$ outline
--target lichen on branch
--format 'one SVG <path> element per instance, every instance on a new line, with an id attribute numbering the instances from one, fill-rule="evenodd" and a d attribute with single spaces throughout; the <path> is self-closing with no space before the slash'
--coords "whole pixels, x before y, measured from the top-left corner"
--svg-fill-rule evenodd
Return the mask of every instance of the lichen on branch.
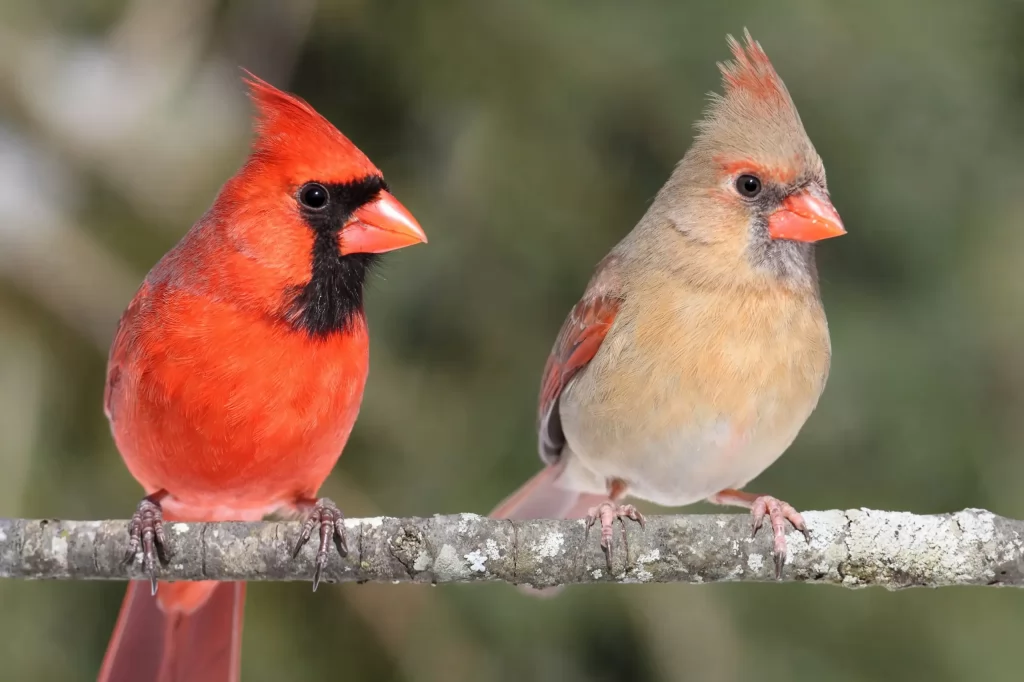
<path id="1" fill-rule="evenodd" d="M 433 583 L 497 581 L 541 587 L 580 583 L 598 583 L 774 581 L 769 532 L 751 539 L 748 515 L 680 515 L 648 516 L 646 528 L 628 523 L 628 550 L 617 524 L 611 572 L 592 532 L 586 542 L 583 520 L 507 521 L 462 514 L 427 518 L 369 518 L 345 520 L 350 553 L 344 559 L 333 553 L 325 574 L 326 581 L 395 581 Z M 876 585 L 893 589 L 918 586 L 971 585 L 1024 585 L 1024 523 L 974 508 L 943 516 L 864 510 L 804 512 L 811 531 L 810 543 L 794 530 L 787 537 L 789 553 L 782 580 L 860 587 Z M 313 569 L 313 542 L 293 561 L 289 551 L 300 528 L 297 523 L 256 522 L 166 523 L 172 555 L 158 576 L 167 580 L 311 580 Z M 138 559 L 129 567 L 121 563 L 127 540 L 127 521 L 72 521 L 0 519 L 0 577 L 31 579 L 144 579 Z"/>

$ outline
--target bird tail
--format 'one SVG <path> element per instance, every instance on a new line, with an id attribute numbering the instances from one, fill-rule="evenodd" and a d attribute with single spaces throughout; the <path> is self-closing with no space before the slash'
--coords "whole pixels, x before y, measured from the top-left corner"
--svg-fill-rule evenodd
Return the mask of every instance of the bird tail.
<path id="1" fill-rule="evenodd" d="M 590 508 L 602 502 L 606 498 L 599 495 L 578 492 L 561 487 L 556 483 L 563 468 L 559 463 L 546 467 L 535 475 L 498 505 L 489 515 L 493 518 L 519 520 L 538 519 L 573 519 L 585 517 Z"/>
<path id="2" fill-rule="evenodd" d="M 161 583 L 157 596 L 151 596 L 149 582 L 133 581 L 129 586 L 98 677 L 99 682 L 238 682 L 240 678 L 240 654 L 245 591 L 245 582 L 193 582 Z"/>

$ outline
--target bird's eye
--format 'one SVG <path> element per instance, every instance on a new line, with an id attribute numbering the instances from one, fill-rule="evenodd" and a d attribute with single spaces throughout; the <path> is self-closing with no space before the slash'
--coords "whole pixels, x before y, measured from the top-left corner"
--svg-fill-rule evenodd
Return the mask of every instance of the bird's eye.
<path id="1" fill-rule="evenodd" d="M 743 196 L 749 198 L 755 197 L 762 191 L 762 184 L 759 178 L 748 174 L 739 176 L 736 182 L 736 190 Z"/>
<path id="2" fill-rule="evenodd" d="M 308 183 L 301 188 L 299 192 L 299 200 L 306 208 L 317 210 L 324 208 L 327 204 L 329 199 L 329 194 L 327 190 L 324 186 L 317 183 Z"/>

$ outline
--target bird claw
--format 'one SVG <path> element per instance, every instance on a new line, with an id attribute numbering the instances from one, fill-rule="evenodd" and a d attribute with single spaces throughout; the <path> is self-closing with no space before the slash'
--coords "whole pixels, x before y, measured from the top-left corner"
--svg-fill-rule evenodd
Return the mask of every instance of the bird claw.
<path id="1" fill-rule="evenodd" d="M 755 537 L 762 525 L 767 514 L 773 533 L 773 555 L 776 579 L 781 580 L 783 569 L 787 555 L 787 546 L 785 534 L 785 524 L 787 520 L 797 530 L 802 533 L 806 541 L 810 543 L 810 533 L 802 516 L 789 504 L 771 496 L 760 496 L 754 499 L 751 508 L 753 533 L 751 537 Z"/>
<path id="2" fill-rule="evenodd" d="M 163 527 L 163 516 L 159 503 L 148 497 L 140 502 L 130 521 L 129 530 L 129 543 L 121 565 L 127 566 L 132 564 L 141 546 L 142 550 L 142 562 L 144 571 L 150 580 L 152 596 L 157 594 L 156 570 L 158 562 L 167 563 L 170 555 Z"/>
<path id="3" fill-rule="evenodd" d="M 645 529 L 645 518 L 632 504 L 617 505 L 609 500 L 589 509 L 586 520 L 585 543 L 589 537 L 590 528 L 600 521 L 601 527 L 601 536 L 600 545 L 605 555 L 609 572 L 613 570 L 612 566 L 613 546 L 613 526 L 614 522 L 617 518 L 621 524 L 623 545 L 628 559 L 629 552 L 628 537 L 624 520 L 626 518 L 636 521 L 641 527 Z"/>
<path id="4" fill-rule="evenodd" d="M 297 557 L 302 547 L 309 541 L 314 527 L 319 526 L 320 541 L 315 560 L 315 566 L 312 590 L 316 591 L 320 583 L 322 574 L 328 562 L 328 556 L 329 544 L 332 538 L 339 553 L 342 557 L 347 556 L 348 550 L 343 521 L 345 517 L 332 500 L 328 498 L 322 498 L 317 500 L 304 523 L 292 553 L 293 558 Z"/>

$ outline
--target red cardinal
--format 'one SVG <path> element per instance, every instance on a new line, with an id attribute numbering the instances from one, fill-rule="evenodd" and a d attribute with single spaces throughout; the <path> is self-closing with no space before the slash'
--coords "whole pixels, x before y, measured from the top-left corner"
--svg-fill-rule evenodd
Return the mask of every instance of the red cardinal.
<path id="1" fill-rule="evenodd" d="M 253 77 L 248 83 L 259 114 L 253 151 L 242 169 L 224 185 L 212 207 L 150 273 L 122 317 L 110 354 L 104 404 L 118 449 L 130 471 L 148 493 L 132 520 L 129 559 L 140 547 L 153 586 L 131 583 L 100 673 L 100 681 L 218 682 L 238 679 L 244 583 L 184 582 L 155 585 L 157 553 L 165 554 L 162 521 L 256 520 L 281 509 L 309 513 L 295 552 L 317 526 L 320 531 L 314 590 L 326 561 L 330 538 L 344 551 L 342 515 L 329 499 L 317 499 L 317 492 L 339 457 L 357 417 L 368 369 L 368 335 L 363 309 L 363 280 L 379 253 L 427 241 L 417 221 L 388 191 L 381 173 L 350 141 L 306 103 Z"/>
<path id="2" fill-rule="evenodd" d="M 746 33 L 745 47 L 728 37 L 735 60 L 722 65 L 725 95 L 713 97 L 692 146 L 637 226 L 599 265 L 581 301 L 571 311 L 558 336 L 543 375 L 539 411 L 539 451 L 547 467 L 494 511 L 497 518 L 588 517 L 588 525 L 601 521 L 603 545 L 611 563 L 612 523 L 618 518 L 644 519 L 632 506 L 619 504 L 628 495 L 673 507 L 704 500 L 751 508 L 755 533 L 767 514 L 773 530 L 777 574 L 785 561 L 785 520 L 807 534 L 803 518 L 789 505 L 770 496 L 740 491 L 787 449 L 818 402 L 830 365 L 830 341 L 818 287 L 813 242 L 846 232 L 828 196 L 823 165 L 805 131 L 788 92 L 762 48 Z"/>

